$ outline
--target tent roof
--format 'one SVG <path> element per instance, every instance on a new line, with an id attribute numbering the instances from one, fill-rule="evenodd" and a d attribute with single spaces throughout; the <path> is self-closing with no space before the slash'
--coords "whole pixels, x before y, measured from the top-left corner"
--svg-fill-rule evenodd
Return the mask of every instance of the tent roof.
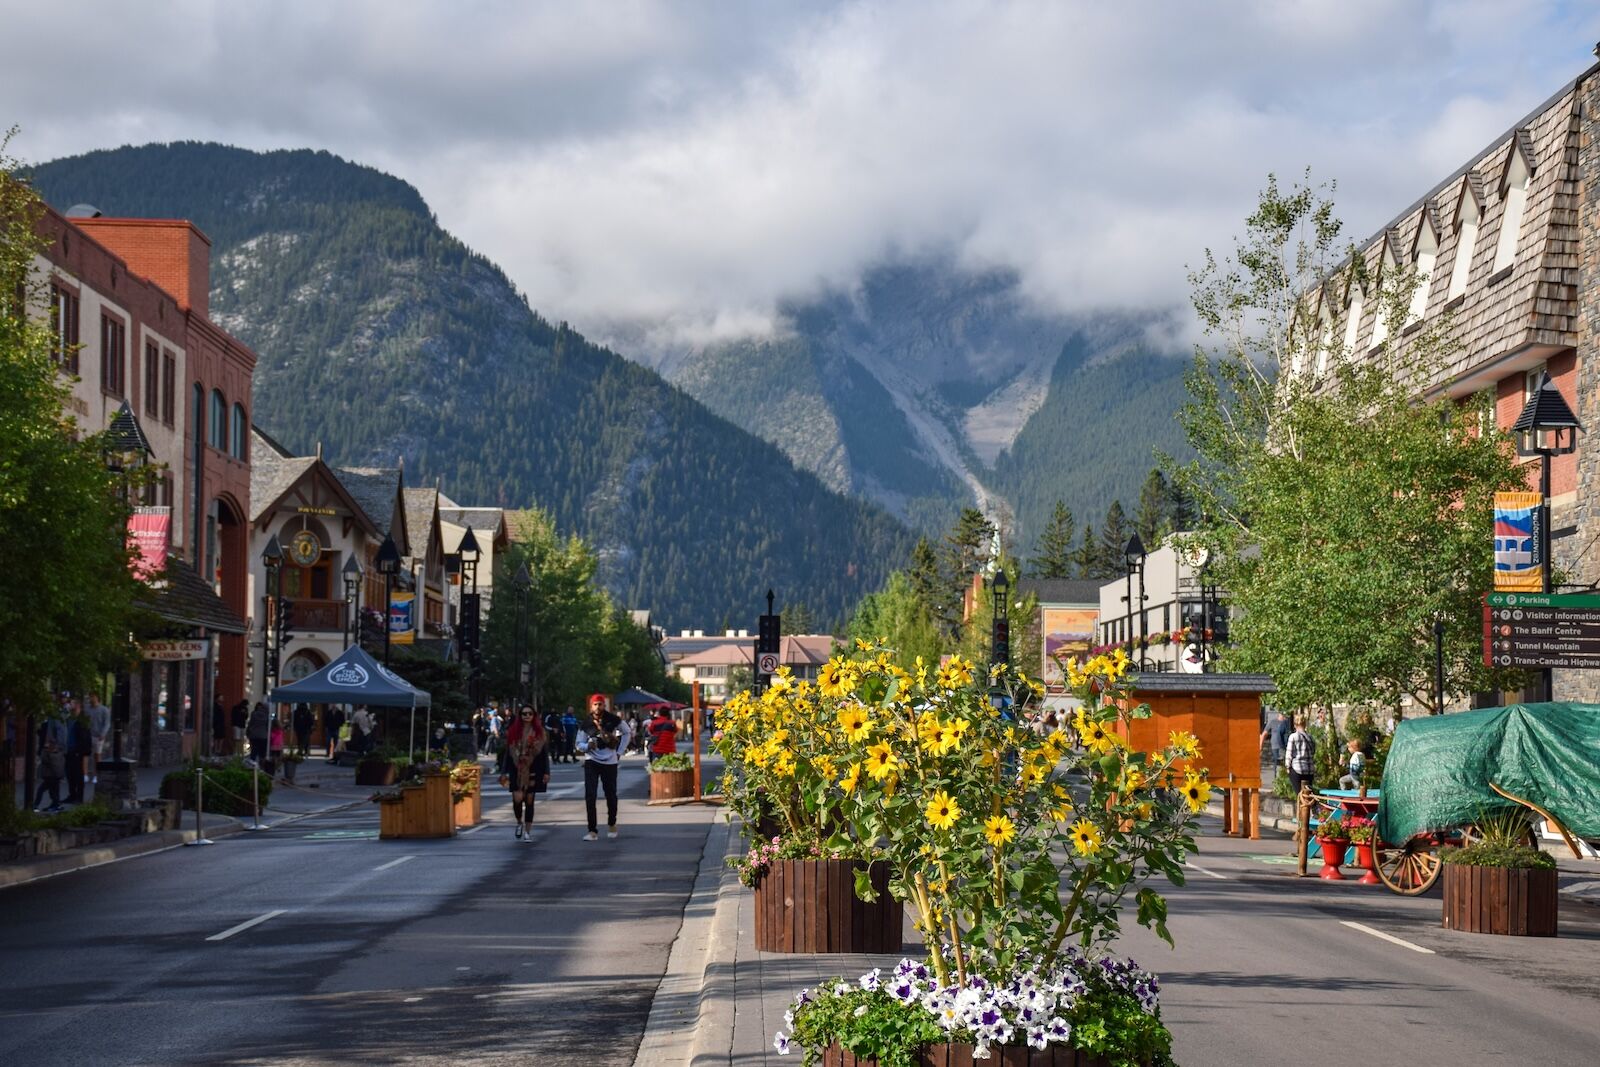
<path id="1" fill-rule="evenodd" d="M 430 694 L 415 687 L 384 667 L 358 645 L 353 645 L 319 671 L 297 682 L 275 688 L 269 696 L 270 703 L 343 703 L 406 707 L 431 706 Z"/>
<path id="2" fill-rule="evenodd" d="M 611 702 L 615 706 L 649 705 L 667 703 L 665 698 L 637 687 L 633 687 L 613 696 Z"/>

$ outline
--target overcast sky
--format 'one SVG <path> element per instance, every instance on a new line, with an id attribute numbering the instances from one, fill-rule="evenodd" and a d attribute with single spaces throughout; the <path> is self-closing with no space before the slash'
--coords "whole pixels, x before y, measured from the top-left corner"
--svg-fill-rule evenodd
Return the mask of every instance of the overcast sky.
<path id="1" fill-rule="evenodd" d="M 945 250 L 972 264 L 1016 267 L 1032 297 L 1055 309 L 1169 307 L 1186 301 L 1185 265 L 1231 240 L 1267 172 L 1338 179 L 1341 215 L 1364 236 L 1584 69 L 1600 32 L 1600 4 L 1535 0 L 1151 2 L 595 3 L 342 2 L 71 4 L 0 0 L 0 125 L 22 125 L 11 152 L 29 161 L 129 143 L 201 138 L 254 148 L 315 147 L 392 172 L 419 187 L 446 227 L 503 266 L 541 312 L 602 334 L 608 321 L 663 322 L 685 338 L 764 328 L 778 300 L 853 281 L 865 265 L 898 255 Z"/>

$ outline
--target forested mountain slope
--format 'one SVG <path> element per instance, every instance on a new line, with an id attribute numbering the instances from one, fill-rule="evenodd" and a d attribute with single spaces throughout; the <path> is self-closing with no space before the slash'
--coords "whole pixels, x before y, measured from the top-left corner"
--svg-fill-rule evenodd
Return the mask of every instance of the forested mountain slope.
<path id="1" fill-rule="evenodd" d="M 254 420 L 296 450 L 324 449 L 346 465 L 404 462 L 408 484 L 431 484 L 437 476 L 457 501 L 549 508 L 561 528 L 579 530 L 599 548 L 607 585 L 629 606 L 647 607 L 667 626 L 705 625 L 756 614 L 769 585 L 786 601 L 804 601 L 824 619 L 838 618 L 906 557 L 910 536 L 900 523 L 871 502 L 840 496 L 766 442 L 730 424 L 660 377 L 532 311 L 499 269 L 441 229 L 416 190 L 398 179 L 318 151 L 253 152 L 211 144 L 181 143 L 95 152 L 34 167 L 31 178 L 52 206 L 92 203 L 107 215 L 190 218 L 213 241 L 211 315 L 258 351 Z"/>

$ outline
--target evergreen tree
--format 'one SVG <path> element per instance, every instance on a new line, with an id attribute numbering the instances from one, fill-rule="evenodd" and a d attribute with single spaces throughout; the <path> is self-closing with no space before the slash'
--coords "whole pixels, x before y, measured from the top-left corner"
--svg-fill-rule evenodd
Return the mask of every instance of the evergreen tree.
<path id="1" fill-rule="evenodd" d="M 938 616 L 951 634 L 957 633 L 962 623 L 962 608 L 965 593 L 974 575 L 988 563 L 995 527 L 976 508 L 963 508 L 951 530 L 945 537 L 942 571 L 946 601 Z"/>
<path id="2" fill-rule="evenodd" d="M 784 605 L 780 610 L 783 633 L 801 635 L 813 633 L 817 623 L 811 610 L 803 601 L 788 605 Z"/>
<path id="3" fill-rule="evenodd" d="M 1071 511 L 1058 498 L 1048 524 L 1038 538 L 1036 554 L 1030 565 L 1031 577 L 1043 579 L 1066 579 L 1075 577 L 1081 572 L 1074 545 L 1075 522 Z"/>
<path id="4" fill-rule="evenodd" d="M 906 576 L 912 591 L 931 616 L 938 617 L 944 604 L 944 587 L 937 555 L 927 537 L 918 539 L 912 551 Z"/>
<path id="5" fill-rule="evenodd" d="M 1162 538 L 1174 529 L 1174 500 L 1169 483 L 1159 468 L 1152 468 L 1141 488 L 1134 526 L 1147 550 L 1152 550 L 1160 544 Z"/>
<path id="6" fill-rule="evenodd" d="M 1134 532 L 1134 528 L 1127 518 L 1119 500 L 1113 500 L 1094 546 L 1093 569 L 1089 577 L 1104 579 L 1114 578 L 1123 574 L 1126 568 L 1125 559 L 1126 547 Z"/>

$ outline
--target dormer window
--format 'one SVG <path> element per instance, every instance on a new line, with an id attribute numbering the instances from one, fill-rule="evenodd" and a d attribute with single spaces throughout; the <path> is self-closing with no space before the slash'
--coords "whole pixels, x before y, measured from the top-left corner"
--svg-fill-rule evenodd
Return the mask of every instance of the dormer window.
<path id="1" fill-rule="evenodd" d="M 1348 352 L 1354 352 L 1358 341 L 1361 321 L 1364 310 L 1364 294 L 1359 283 L 1352 282 L 1349 290 L 1343 349 Z"/>
<path id="2" fill-rule="evenodd" d="M 1407 326 L 1425 317 L 1438 250 L 1438 241 L 1426 208 L 1419 224 L 1413 255 L 1416 274 L 1416 287 L 1412 295 L 1406 318 Z"/>
<path id="3" fill-rule="evenodd" d="M 1396 268 L 1396 262 L 1389 242 L 1385 239 L 1380 271 L 1380 300 L 1375 312 L 1375 321 L 1369 349 L 1376 349 L 1385 343 L 1389 330 L 1388 316 L 1385 303 L 1381 298 L 1383 279 L 1391 278 Z"/>
<path id="4" fill-rule="evenodd" d="M 1492 273 L 1497 273 L 1514 265 L 1531 175 L 1522 151 L 1514 143 L 1500 189 L 1503 208 Z"/>
<path id="5" fill-rule="evenodd" d="M 1446 300 L 1452 300 L 1463 295 L 1467 285 L 1480 224 L 1481 216 L 1477 200 L 1470 188 L 1464 188 L 1457 210 L 1456 223 L 1457 239 L 1451 276 Z"/>
<path id="6" fill-rule="evenodd" d="M 1317 346 L 1315 361 L 1315 374 L 1320 378 L 1327 370 L 1329 350 L 1332 344 L 1334 327 L 1333 319 L 1328 306 L 1327 298 L 1322 301 L 1319 317 L 1319 324 Z"/>

